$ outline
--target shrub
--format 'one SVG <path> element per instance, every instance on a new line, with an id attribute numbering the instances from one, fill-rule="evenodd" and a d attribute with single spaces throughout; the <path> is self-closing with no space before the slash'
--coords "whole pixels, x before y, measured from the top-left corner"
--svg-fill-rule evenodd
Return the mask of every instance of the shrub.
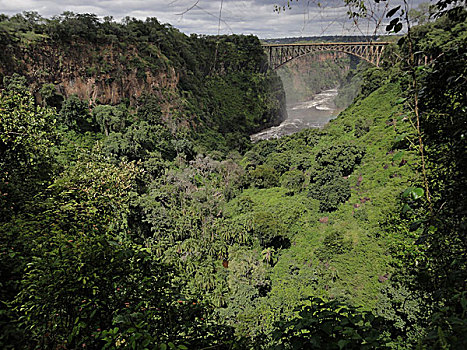
<path id="1" fill-rule="evenodd" d="M 64 99 L 62 95 L 58 93 L 56 88 L 54 84 L 44 84 L 41 89 L 40 93 L 42 97 L 44 105 L 50 106 L 53 107 L 60 109 Z"/>
<path id="2" fill-rule="evenodd" d="M 291 165 L 291 158 L 289 154 L 283 153 L 273 153 L 273 154 L 269 156 L 266 162 L 267 165 L 273 168 L 281 175 L 288 171 Z"/>
<path id="3" fill-rule="evenodd" d="M 373 123 L 373 120 L 364 118 L 360 118 L 356 121 L 354 129 L 354 134 L 357 138 L 361 137 L 370 131 L 370 127 Z"/>
<path id="4" fill-rule="evenodd" d="M 312 184 L 309 192 L 309 196 L 320 201 L 320 211 L 323 212 L 336 210 L 339 204 L 343 203 L 351 196 L 350 185 L 348 179 L 343 178 L 338 168 L 332 166 L 328 168 L 314 169 L 310 177 L 310 180 Z"/>
<path id="5" fill-rule="evenodd" d="M 257 166 L 263 163 L 263 157 L 259 154 L 253 150 L 249 150 L 251 151 L 246 152 L 243 159 L 242 160 L 242 165 L 247 169 L 255 168 Z"/>
<path id="6" fill-rule="evenodd" d="M 351 194 L 350 190 L 349 181 L 343 178 L 336 178 L 332 182 L 319 187 L 315 189 L 314 193 L 311 197 L 320 201 L 320 211 L 323 212 L 336 210 L 339 204 L 344 203 L 349 198 Z"/>
<path id="7" fill-rule="evenodd" d="M 342 175 L 346 176 L 351 174 L 355 166 L 359 164 L 365 153 L 363 148 L 358 146 L 346 144 L 342 144 L 340 145 L 333 145 L 329 147 L 321 149 L 317 154 L 316 159 L 319 165 L 324 166 L 322 167 L 331 165 L 339 168 L 342 173 Z"/>
<path id="8" fill-rule="evenodd" d="M 250 183 L 259 188 L 267 188 L 271 187 L 278 186 L 279 182 L 279 175 L 275 169 L 267 165 L 262 164 L 258 166 L 253 170 L 249 172 L 250 178 Z"/>
<path id="9" fill-rule="evenodd" d="M 254 214 L 253 221 L 253 227 L 254 233 L 263 248 L 269 247 L 280 248 L 288 245 L 288 240 L 281 235 L 283 228 L 277 217 L 269 212 L 260 211 Z"/>
<path id="10" fill-rule="evenodd" d="M 333 256 L 337 255 L 342 254 L 352 249 L 352 242 L 346 240 L 342 232 L 338 231 L 332 231 L 326 235 L 323 241 L 323 246 L 318 249 L 317 253 L 318 257 L 322 260 L 330 260 Z"/>
<path id="11" fill-rule="evenodd" d="M 279 322 L 274 337 L 276 341 L 280 341 L 283 349 L 388 349 L 387 329 L 382 318 L 376 317 L 371 313 L 334 301 L 327 302 L 318 298 L 310 298 L 304 302 L 304 306 L 297 307 L 295 316 L 287 322 Z"/>
<path id="12" fill-rule="evenodd" d="M 298 170 L 291 170 L 284 173 L 281 178 L 281 185 L 286 188 L 297 192 L 301 190 L 305 181 L 305 177 L 302 171 Z"/>

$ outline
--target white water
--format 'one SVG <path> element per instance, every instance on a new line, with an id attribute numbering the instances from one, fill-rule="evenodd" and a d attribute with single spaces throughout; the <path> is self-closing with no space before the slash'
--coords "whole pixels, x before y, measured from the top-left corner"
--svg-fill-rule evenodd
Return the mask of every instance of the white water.
<path id="1" fill-rule="evenodd" d="M 312 100 L 289 105 L 287 107 L 288 118 L 279 125 L 264 130 L 250 136 L 252 141 L 255 142 L 261 140 L 277 138 L 294 133 L 307 128 L 322 128 L 329 120 L 333 119 L 337 116 L 338 112 L 334 103 L 334 99 L 338 93 L 337 87 L 333 89 L 326 90 L 314 96 Z"/>

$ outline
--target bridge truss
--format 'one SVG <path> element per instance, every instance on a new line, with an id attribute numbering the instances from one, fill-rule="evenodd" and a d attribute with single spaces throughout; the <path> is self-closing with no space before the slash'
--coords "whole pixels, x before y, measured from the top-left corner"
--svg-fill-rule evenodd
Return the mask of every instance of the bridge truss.
<path id="1" fill-rule="evenodd" d="M 381 61 L 382 54 L 385 48 L 390 43 L 386 42 L 349 42 L 345 43 L 320 43 L 298 44 L 266 44 L 262 45 L 268 56 L 270 67 L 275 70 L 290 61 L 299 57 L 312 53 L 326 51 L 333 51 L 342 52 L 356 56 L 378 67 Z"/>

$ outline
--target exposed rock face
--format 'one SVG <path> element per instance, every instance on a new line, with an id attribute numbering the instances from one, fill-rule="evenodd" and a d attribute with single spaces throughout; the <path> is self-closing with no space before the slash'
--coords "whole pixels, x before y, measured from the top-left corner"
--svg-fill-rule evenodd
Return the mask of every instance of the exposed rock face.
<path id="1" fill-rule="evenodd" d="M 151 104 L 171 131 L 205 131 L 209 129 L 233 139 L 239 139 L 263 128 L 278 124 L 287 117 L 285 105 L 285 93 L 279 77 L 273 72 L 265 70 L 267 60 L 257 38 L 244 36 L 223 37 L 218 52 L 216 40 L 201 38 L 189 38 L 180 33 L 176 35 L 170 31 L 159 28 L 158 36 L 149 41 L 143 36 L 138 41 L 123 36 L 121 42 L 107 37 L 88 41 L 86 36 L 73 39 L 54 39 L 37 33 L 34 41 L 23 40 L 23 36 L 10 35 L 5 38 L 0 35 L 0 67 L 0 86 L 3 77 L 16 73 L 25 76 L 39 103 L 42 103 L 41 89 L 47 84 L 52 84 L 62 100 L 74 95 L 89 102 L 90 109 L 99 104 L 108 105 L 128 104 L 133 112 L 146 103 L 142 96 L 151 95 Z"/>
<path id="2" fill-rule="evenodd" d="M 11 48 L 9 53 L 11 58 L 7 65 L 0 65 L 0 75 L 8 75 L 14 72 L 26 76 L 33 88 L 37 91 L 44 83 L 51 83 L 57 86 L 60 93 L 66 97 L 75 94 L 80 98 L 88 100 L 92 103 L 110 104 L 114 105 L 119 103 L 127 97 L 132 105 L 143 93 L 150 93 L 158 95 L 163 100 L 164 91 L 175 91 L 180 78 L 173 68 L 162 63 L 157 69 L 149 69 L 143 65 L 135 47 L 124 49 L 117 45 L 98 46 L 87 43 L 75 43 L 67 47 L 46 44 L 19 48 Z"/>

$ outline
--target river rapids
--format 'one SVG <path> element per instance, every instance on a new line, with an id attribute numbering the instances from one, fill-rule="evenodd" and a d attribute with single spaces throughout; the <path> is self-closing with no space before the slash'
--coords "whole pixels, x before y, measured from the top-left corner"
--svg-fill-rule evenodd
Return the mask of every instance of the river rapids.
<path id="1" fill-rule="evenodd" d="M 312 128 L 321 128 L 328 122 L 336 117 L 339 112 L 334 104 L 334 100 L 338 93 L 337 87 L 333 89 L 325 90 L 315 95 L 311 100 L 289 105 L 287 105 L 287 110 L 288 118 L 279 125 L 268 128 L 250 136 L 252 141 L 255 142 L 262 140 L 272 139 L 295 133 L 303 129 Z"/>

